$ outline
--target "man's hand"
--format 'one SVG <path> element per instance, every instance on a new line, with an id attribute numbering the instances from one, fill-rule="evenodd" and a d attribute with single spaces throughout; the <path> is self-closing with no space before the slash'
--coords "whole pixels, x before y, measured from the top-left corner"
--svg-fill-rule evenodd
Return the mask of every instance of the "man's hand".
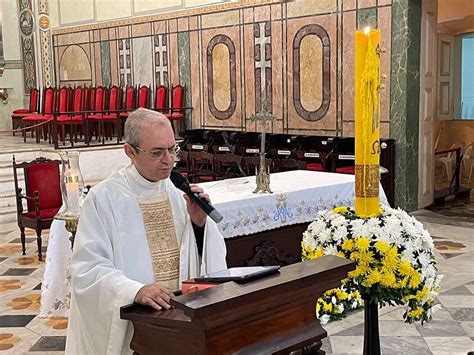
<path id="1" fill-rule="evenodd" d="M 135 298 L 135 302 L 140 304 L 149 306 L 157 310 L 167 309 L 171 309 L 170 302 L 170 298 L 172 294 L 171 290 L 159 283 L 153 284 L 144 286 L 139 290 Z"/>
<path id="2" fill-rule="evenodd" d="M 184 197 L 187 203 L 187 209 L 191 219 L 194 224 L 199 227 L 204 227 L 206 220 L 207 216 L 205 212 L 200 208 L 198 204 L 193 201 L 190 197 L 185 194 L 184 193 Z M 210 199 L 208 195 L 204 193 L 202 188 L 194 184 L 190 184 L 191 192 L 198 193 L 200 198 L 210 202 Z"/>

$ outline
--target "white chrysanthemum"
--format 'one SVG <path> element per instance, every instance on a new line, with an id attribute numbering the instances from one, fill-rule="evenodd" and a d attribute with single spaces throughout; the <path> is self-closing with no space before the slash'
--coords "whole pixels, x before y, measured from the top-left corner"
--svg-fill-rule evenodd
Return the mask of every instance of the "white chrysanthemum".
<path id="1" fill-rule="evenodd" d="M 342 226 L 347 224 L 346 218 L 343 216 L 339 214 L 333 214 L 336 215 L 336 219 L 335 217 L 331 222 L 332 225 L 336 227 Z"/>
<path id="2" fill-rule="evenodd" d="M 427 265 L 429 266 L 424 267 L 421 269 L 421 273 L 423 277 L 423 279 L 430 280 L 434 280 L 434 279 L 436 275 L 436 271 L 435 267 L 431 264 Z M 429 288 L 431 287 L 426 286 Z"/>
<path id="3" fill-rule="evenodd" d="M 340 241 L 344 238 L 347 237 L 348 232 L 346 227 L 344 226 L 339 226 L 335 231 L 333 234 L 333 239 L 336 241 Z"/>
<path id="4" fill-rule="evenodd" d="M 314 222 L 311 223 L 308 228 L 309 232 L 313 234 L 313 236 L 316 235 L 320 234 L 326 227 L 326 223 L 323 220 L 319 219 Z"/>
<path id="5" fill-rule="evenodd" d="M 329 230 L 324 230 L 318 235 L 317 239 L 320 245 L 323 245 L 330 241 L 331 241 L 331 236 L 332 238 L 331 231 Z"/>
<path id="6" fill-rule="evenodd" d="M 337 313 L 343 313 L 344 309 L 344 305 L 341 303 L 336 307 L 338 308 Z"/>
<path id="7" fill-rule="evenodd" d="M 316 249 L 317 247 L 317 243 L 313 236 L 312 236 L 308 234 L 303 236 L 303 244 L 312 250 Z"/>
<path id="8" fill-rule="evenodd" d="M 423 269 L 426 268 L 427 268 L 431 261 L 431 256 L 425 252 L 421 252 L 418 257 L 418 261 L 419 261 Z"/>
<path id="9" fill-rule="evenodd" d="M 412 266 L 415 262 L 416 261 L 414 255 L 413 250 L 410 245 L 405 246 L 408 247 L 402 252 L 401 261 L 406 260 L 412 264 Z"/>
<path id="10" fill-rule="evenodd" d="M 428 317 L 432 317 L 432 315 L 438 311 L 438 310 L 442 308 L 441 304 L 435 304 L 437 305 L 433 305 L 430 309 L 429 308 L 427 313 Z"/>
<path id="11" fill-rule="evenodd" d="M 368 236 L 369 231 L 367 225 L 364 224 L 365 220 L 360 219 L 356 219 L 356 220 L 351 221 L 352 233 L 354 237 L 363 236 Z"/>
<path id="12" fill-rule="evenodd" d="M 329 245 L 324 248 L 324 255 L 336 255 L 338 254 L 338 250 L 337 250 L 336 246 L 332 245 Z"/>
<path id="13" fill-rule="evenodd" d="M 427 251 L 432 253 L 434 250 L 434 244 L 433 240 L 428 231 L 424 230 L 421 237 L 422 241 L 422 248 Z"/>
<path id="14" fill-rule="evenodd" d="M 330 316 L 327 314 L 325 314 L 320 317 L 319 318 L 321 325 L 323 325 L 327 324 L 327 323 L 329 320 Z"/>
<path id="15" fill-rule="evenodd" d="M 337 298 L 334 296 L 332 296 L 331 301 L 333 304 L 337 304 Z"/>
<path id="16" fill-rule="evenodd" d="M 354 309 L 356 309 L 359 305 L 360 304 L 356 301 L 355 301 L 351 304 L 351 308 Z"/>

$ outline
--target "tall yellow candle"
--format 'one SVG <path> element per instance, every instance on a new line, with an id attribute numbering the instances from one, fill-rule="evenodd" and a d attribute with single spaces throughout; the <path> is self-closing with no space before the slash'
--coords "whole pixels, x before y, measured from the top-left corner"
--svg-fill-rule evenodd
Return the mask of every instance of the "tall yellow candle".
<path id="1" fill-rule="evenodd" d="M 359 217 L 366 218 L 379 215 L 379 161 L 380 147 L 379 143 L 380 129 L 379 102 L 379 74 L 380 60 L 378 52 L 378 48 L 380 41 L 380 29 L 357 30 L 355 34 L 355 212 Z"/>

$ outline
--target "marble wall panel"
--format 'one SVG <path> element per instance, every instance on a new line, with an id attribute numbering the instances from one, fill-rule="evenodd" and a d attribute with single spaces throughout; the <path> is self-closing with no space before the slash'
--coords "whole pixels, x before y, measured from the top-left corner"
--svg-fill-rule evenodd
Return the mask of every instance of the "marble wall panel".
<path id="1" fill-rule="evenodd" d="M 112 85 L 119 85 L 120 83 L 118 66 L 119 68 L 118 61 L 118 46 L 117 41 L 110 41 L 110 46 L 109 44 L 110 52 L 110 57 L 111 77 L 111 81 Z"/>
<path id="2" fill-rule="evenodd" d="M 342 3 L 342 7 L 343 11 L 352 10 L 356 9 L 356 0 L 343 0 Z"/>
<path id="3" fill-rule="evenodd" d="M 100 40 L 103 41 L 108 40 L 109 38 L 109 30 L 107 29 L 101 29 L 100 32 Z"/>
<path id="4" fill-rule="evenodd" d="M 275 5 L 271 5 L 271 19 L 274 20 L 278 20 L 282 18 L 282 6 L 281 4 L 277 4 Z"/>
<path id="5" fill-rule="evenodd" d="M 375 0 L 358 0 L 358 7 L 359 9 L 371 7 L 375 7 L 377 5 L 377 1 Z"/>
<path id="6" fill-rule="evenodd" d="M 346 137 L 354 137 L 355 133 L 355 122 L 353 121 L 343 121 L 343 136 Z"/>
<path id="7" fill-rule="evenodd" d="M 252 6 L 251 8 L 247 8 L 243 9 L 243 15 L 244 23 L 253 23 L 254 21 L 254 9 Z"/>
<path id="8" fill-rule="evenodd" d="M 142 23 L 144 24 L 140 24 L 132 25 L 131 27 L 132 33 L 132 37 L 138 37 L 147 36 L 151 35 L 151 23 Z"/>
<path id="9" fill-rule="evenodd" d="M 229 127 L 240 128 L 242 125 L 241 118 L 241 76 L 240 45 L 239 47 L 240 39 L 239 29 L 234 27 L 233 27 L 219 29 L 205 30 L 202 31 L 202 54 L 203 78 L 206 78 L 203 83 L 204 107 L 204 125 L 211 127 Z M 210 75 L 207 57 L 209 45 L 212 39 L 220 35 L 222 35 L 232 41 L 235 52 L 235 64 L 233 64 L 235 72 L 235 109 L 230 117 L 223 119 L 219 119 L 213 114 L 212 109 L 209 105 L 209 87 Z"/>
<path id="10" fill-rule="evenodd" d="M 378 0 L 378 4 L 379 6 L 390 5 L 392 4 L 392 0 Z"/>
<path id="11" fill-rule="evenodd" d="M 115 27 L 113 28 L 109 28 L 109 37 L 112 41 L 112 39 L 116 39 L 117 37 L 117 28 Z"/>
<path id="12" fill-rule="evenodd" d="M 100 42 L 94 42 L 93 45 L 94 58 L 93 67 L 95 75 L 95 77 L 97 85 L 105 85 L 102 80 L 102 68 L 101 51 L 101 47 Z"/>
<path id="13" fill-rule="evenodd" d="M 342 63 L 342 112 L 343 120 L 354 120 L 354 33 L 356 29 L 356 11 L 343 12 L 343 26 L 342 30 L 344 41 L 343 40 Z M 343 125 L 343 135 L 346 135 L 346 133 Z"/>
<path id="14" fill-rule="evenodd" d="M 178 48 L 179 70 L 180 84 L 186 86 L 186 94 L 185 107 L 194 107 L 194 103 L 192 101 L 192 97 L 191 93 L 193 88 L 191 77 L 190 48 L 190 32 L 183 32 L 178 34 Z M 188 110 L 185 120 L 185 128 L 189 129 L 193 127 L 192 124 L 192 118 L 193 112 Z"/>
<path id="15" fill-rule="evenodd" d="M 193 106 L 192 119 L 192 128 L 200 128 L 203 123 L 202 115 L 203 107 L 201 103 L 203 99 L 201 94 L 202 82 L 201 77 L 202 71 L 202 67 L 200 64 L 201 59 L 200 58 L 201 51 L 200 46 L 199 33 L 196 31 L 192 31 L 189 33 L 190 51 L 190 73 L 192 85 L 191 90 L 191 98 Z"/>
<path id="16" fill-rule="evenodd" d="M 378 26 L 381 31 L 381 46 L 385 49 L 385 53 L 381 54 L 380 74 L 386 74 L 387 78 L 381 82 L 385 85 L 385 89 L 381 91 L 380 95 L 381 115 L 381 121 L 390 121 L 390 99 L 391 83 L 390 79 L 391 51 L 391 39 L 392 35 L 391 30 L 391 7 L 383 7 L 378 9 Z"/>
<path id="17" fill-rule="evenodd" d="M 196 16 L 193 16 L 189 17 L 189 29 L 192 30 L 196 30 L 198 27 L 198 17 Z"/>
<path id="18" fill-rule="evenodd" d="M 178 58 L 177 33 L 170 33 L 168 36 L 169 40 L 168 45 L 168 54 L 169 56 L 168 67 L 170 86 L 180 82 L 179 74 L 178 65 Z"/>
<path id="19" fill-rule="evenodd" d="M 66 45 L 70 44 L 87 43 L 90 41 L 89 35 L 89 31 L 83 31 L 85 32 L 71 33 L 56 36 L 56 41 L 57 45 Z"/>
<path id="20" fill-rule="evenodd" d="M 150 85 L 154 82 L 153 79 L 153 74 L 152 67 L 153 69 L 152 57 L 153 59 L 152 50 L 152 41 L 151 37 L 143 37 L 141 38 L 134 38 L 132 41 L 132 58 L 133 62 L 132 66 L 133 70 L 133 82 L 138 84 L 145 85 Z"/>
<path id="21" fill-rule="evenodd" d="M 201 28 L 205 29 L 207 28 L 211 28 L 235 25 L 239 24 L 240 20 L 239 19 L 239 10 L 233 10 L 231 11 L 225 11 L 213 14 L 206 15 L 202 15 L 201 20 Z"/>
<path id="22" fill-rule="evenodd" d="M 154 22 L 154 34 L 158 34 L 167 33 L 166 22 L 167 21 L 157 21 L 159 22 Z"/>
<path id="23" fill-rule="evenodd" d="M 282 21 L 273 21 L 271 25 L 272 37 L 272 104 L 272 111 L 275 116 L 279 119 L 283 119 L 283 104 L 284 100 L 283 95 L 283 74 L 284 70 L 282 61 L 283 57 L 282 42 L 283 44 L 282 31 Z M 283 133 L 283 131 L 277 131 L 275 132 Z"/>
<path id="24" fill-rule="evenodd" d="M 170 33 L 177 32 L 178 28 L 177 19 L 171 19 L 169 20 L 168 21 L 168 30 Z"/>
<path id="25" fill-rule="evenodd" d="M 188 31 L 189 29 L 189 18 L 187 17 L 183 18 L 178 18 L 178 31 L 182 32 L 183 31 Z"/>
<path id="26" fill-rule="evenodd" d="M 100 43 L 101 61 L 102 75 L 102 85 L 106 86 L 110 86 L 112 81 L 111 78 L 111 72 L 110 51 L 110 42 L 108 41 L 103 41 L 101 42 Z"/>
<path id="27" fill-rule="evenodd" d="M 287 16 L 288 18 L 304 16 L 319 14 L 331 13 L 335 13 L 337 10 L 337 0 L 299 0 L 295 2 L 287 2 Z"/>
<path id="28" fill-rule="evenodd" d="M 59 69 L 59 81 L 83 81 L 92 80 L 91 69 L 91 63 L 88 56 L 86 52 L 82 46 L 72 45 L 68 47 L 63 47 L 59 49 L 60 61 L 58 61 Z"/>
<path id="29" fill-rule="evenodd" d="M 377 28 L 377 9 L 375 8 L 364 8 L 366 9 L 361 9 L 357 11 L 357 27 L 360 29 L 364 28 L 368 26 L 372 28 Z"/>
<path id="30" fill-rule="evenodd" d="M 253 25 L 245 25 L 243 31 L 244 40 L 243 49 L 244 53 L 243 54 L 244 77 L 245 99 L 243 103 L 244 107 L 244 119 L 248 121 L 248 117 L 249 118 L 256 113 L 255 104 L 255 76 L 254 65 L 255 61 L 254 42 L 254 29 Z M 255 124 L 252 122 L 246 122 L 246 127 L 255 127 Z"/>
<path id="31" fill-rule="evenodd" d="M 253 21 L 258 22 L 266 21 L 270 20 L 270 6 L 268 5 L 263 6 L 255 7 L 254 14 L 255 20 Z"/>
<path id="32" fill-rule="evenodd" d="M 319 16 L 288 20 L 287 41 L 288 71 L 288 128 L 293 129 L 336 130 L 336 54 L 336 16 L 332 15 L 323 15 Z M 316 24 L 322 27 L 327 33 L 329 37 L 329 45 L 330 54 L 329 63 L 329 75 L 330 79 L 329 84 L 325 83 L 328 87 L 329 106 L 324 116 L 316 121 L 308 121 L 304 119 L 298 114 L 295 99 L 297 93 L 294 92 L 294 71 L 295 65 L 293 55 L 294 39 L 299 30 L 310 24 Z M 323 88 L 314 87 L 315 91 L 321 91 Z"/>
<path id="33" fill-rule="evenodd" d="M 119 38 L 129 38 L 130 36 L 130 26 L 120 26 L 118 27 L 119 33 L 118 32 Z"/>

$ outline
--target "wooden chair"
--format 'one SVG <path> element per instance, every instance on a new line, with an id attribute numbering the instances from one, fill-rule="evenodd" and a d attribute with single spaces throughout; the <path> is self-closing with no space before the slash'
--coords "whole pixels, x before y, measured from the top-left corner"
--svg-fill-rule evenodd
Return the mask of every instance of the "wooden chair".
<path id="1" fill-rule="evenodd" d="M 216 180 L 216 174 L 214 170 L 214 162 L 213 164 L 214 155 L 205 151 L 189 151 L 190 171 L 189 176 L 193 182 L 201 182 L 212 181 Z"/>
<path id="2" fill-rule="evenodd" d="M 95 130 L 95 138 L 100 140 L 100 121 L 99 121 L 102 117 L 103 113 L 101 112 L 105 110 L 106 98 L 106 88 L 100 86 L 90 91 L 90 106 L 89 110 L 96 112 L 86 114 L 85 118 L 86 144 L 89 144 L 92 137 L 92 128 L 96 129 Z"/>
<path id="3" fill-rule="evenodd" d="M 175 85 L 172 90 L 171 105 L 167 113 L 163 114 L 172 122 L 175 133 L 175 136 L 178 136 L 183 126 L 182 122 L 184 121 L 185 115 L 185 87 L 181 85 Z"/>
<path id="4" fill-rule="evenodd" d="M 242 157 L 231 153 L 226 154 L 214 154 L 214 170 L 216 174 L 216 179 L 221 180 L 231 178 L 241 177 L 242 175 L 239 167 L 242 161 Z"/>
<path id="5" fill-rule="evenodd" d="M 56 118 L 55 124 L 59 132 L 61 143 L 65 144 L 66 127 L 69 126 L 70 129 L 69 136 L 72 147 L 76 141 L 77 143 L 77 128 L 83 126 L 84 118 L 84 112 L 83 114 L 85 103 L 85 92 L 84 88 L 79 86 L 74 89 L 71 95 L 70 104 L 66 111 L 75 112 L 73 113 L 64 114 L 60 106 L 59 110 L 59 114 Z M 54 138 L 57 139 L 57 134 Z"/>
<path id="6" fill-rule="evenodd" d="M 60 187 L 60 175 L 59 168 L 60 160 L 51 160 L 44 158 L 38 158 L 30 162 L 16 163 L 14 155 L 13 158 L 13 168 L 17 208 L 17 220 L 21 235 L 22 249 L 23 255 L 26 255 L 25 237 L 25 228 L 30 228 L 36 230 L 38 251 L 38 259 L 42 261 L 42 230 L 49 229 L 54 217 L 59 210 L 62 204 L 62 199 Z M 23 169 L 25 185 L 25 194 L 22 193 L 22 189 L 18 185 L 18 169 Z M 27 211 L 23 211 L 23 200 L 27 201 Z"/>
<path id="7" fill-rule="evenodd" d="M 294 170 L 305 169 L 306 167 L 306 163 L 304 162 L 300 162 L 294 159 L 290 158 L 288 159 L 273 159 L 273 171 L 276 172 L 281 172 Z"/>
<path id="8" fill-rule="evenodd" d="M 145 85 L 142 85 L 137 91 L 137 98 L 138 108 L 149 108 L 150 95 L 151 91 L 149 87 Z"/>
<path id="9" fill-rule="evenodd" d="M 154 104 L 154 109 L 160 112 L 165 112 L 165 111 L 168 107 L 167 108 L 168 98 L 168 90 L 166 86 L 161 85 L 156 88 L 156 90 Z"/>

